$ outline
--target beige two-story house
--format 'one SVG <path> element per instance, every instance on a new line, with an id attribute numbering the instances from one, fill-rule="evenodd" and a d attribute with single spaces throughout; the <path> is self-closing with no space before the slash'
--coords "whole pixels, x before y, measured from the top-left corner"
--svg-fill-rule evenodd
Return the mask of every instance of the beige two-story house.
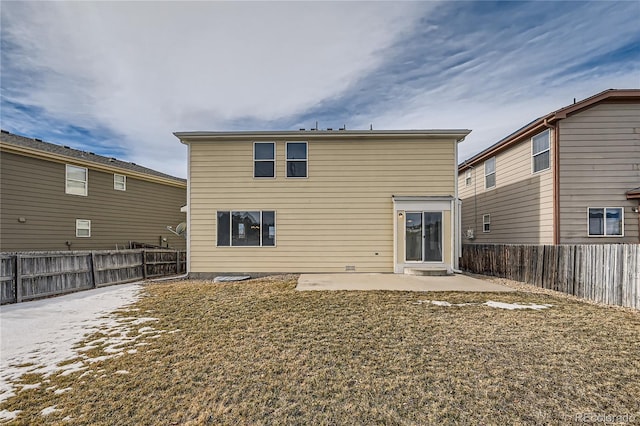
<path id="1" fill-rule="evenodd" d="M 402 273 L 411 268 L 442 268 L 450 271 L 456 268 L 460 248 L 457 196 L 457 145 L 468 134 L 468 130 L 356 131 L 339 130 L 227 132 L 182 132 L 174 134 L 188 147 L 188 267 L 191 277 L 208 277 L 218 274 L 297 272 L 391 272 Z"/>
<path id="2" fill-rule="evenodd" d="M 175 227 L 186 219 L 180 208 L 186 204 L 186 181 L 133 163 L 14 134 L 3 130 L 0 134 L 0 252 L 29 251 L 92 250 L 130 248 L 132 244 L 185 249 L 185 238 L 167 230 L 167 226 Z"/>
<path id="3" fill-rule="evenodd" d="M 610 243 L 636 243 L 640 242 L 638 209 L 640 184 L 640 89 L 612 90 L 602 92 L 537 119 L 459 165 L 459 185 L 462 204 L 462 221 L 463 243 L 567 244 Z"/>

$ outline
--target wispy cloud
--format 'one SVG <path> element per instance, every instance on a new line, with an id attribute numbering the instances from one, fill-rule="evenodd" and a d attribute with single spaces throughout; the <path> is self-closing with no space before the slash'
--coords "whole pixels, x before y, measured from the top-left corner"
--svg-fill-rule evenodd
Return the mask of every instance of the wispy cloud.
<path id="1" fill-rule="evenodd" d="M 637 28 L 640 6 L 637 2 L 306 2 L 294 3 L 248 2 L 87 2 L 23 3 L 5 2 L 2 8 L 2 127 L 55 142 L 90 145 L 147 166 L 184 177 L 186 152 L 170 133 L 177 130 L 290 129 L 313 126 L 317 119 L 323 127 L 378 128 L 470 128 L 475 130 L 461 147 L 461 157 L 469 156 L 537 116 L 610 87 L 640 87 L 640 32 Z"/>

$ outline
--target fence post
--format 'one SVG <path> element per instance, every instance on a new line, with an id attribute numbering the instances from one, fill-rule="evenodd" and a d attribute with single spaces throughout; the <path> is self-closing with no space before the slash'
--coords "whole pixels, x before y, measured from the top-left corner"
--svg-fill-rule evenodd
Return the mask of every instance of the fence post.
<path id="1" fill-rule="evenodd" d="M 15 277 L 16 289 L 15 296 L 16 294 L 16 303 L 22 302 L 22 282 L 21 259 L 21 255 L 17 254 L 16 257 Z"/>
<path id="2" fill-rule="evenodd" d="M 90 268 L 92 280 L 92 288 L 97 288 L 97 283 L 98 285 L 97 279 L 97 275 L 95 267 L 94 251 L 91 251 L 90 256 Z"/>
<path id="3" fill-rule="evenodd" d="M 176 275 L 179 275 L 180 273 L 180 254 L 179 250 L 177 250 L 175 251 L 176 257 Z"/>
<path id="4" fill-rule="evenodd" d="M 143 275 L 143 279 L 146 279 L 147 277 L 146 258 L 146 250 L 143 249 L 141 252 L 142 252 L 142 263 Z"/>

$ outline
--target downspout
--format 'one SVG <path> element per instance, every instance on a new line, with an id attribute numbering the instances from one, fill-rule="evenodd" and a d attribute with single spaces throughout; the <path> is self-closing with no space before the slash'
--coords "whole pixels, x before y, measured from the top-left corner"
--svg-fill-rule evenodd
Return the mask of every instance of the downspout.
<path id="1" fill-rule="evenodd" d="M 552 153 L 553 169 L 552 167 L 553 195 L 553 244 L 556 245 L 560 244 L 560 188 L 559 175 L 560 171 L 559 156 L 559 121 L 556 125 L 549 123 L 548 118 L 545 118 L 543 122 L 544 126 L 552 130 L 553 138 L 553 148 Z"/>

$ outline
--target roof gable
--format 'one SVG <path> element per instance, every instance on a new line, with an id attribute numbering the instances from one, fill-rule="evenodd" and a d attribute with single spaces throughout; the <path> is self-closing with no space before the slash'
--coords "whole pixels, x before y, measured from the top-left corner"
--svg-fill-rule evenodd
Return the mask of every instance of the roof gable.
<path id="1" fill-rule="evenodd" d="M 604 91 L 583 100 L 557 110 L 534 120 L 489 147 L 466 160 L 458 166 L 461 172 L 472 166 L 493 156 L 513 145 L 531 137 L 549 127 L 553 124 L 572 115 L 593 107 L 602 103 L 627 102 L 640 102 L 640 89 L 609 89 Z"/>

